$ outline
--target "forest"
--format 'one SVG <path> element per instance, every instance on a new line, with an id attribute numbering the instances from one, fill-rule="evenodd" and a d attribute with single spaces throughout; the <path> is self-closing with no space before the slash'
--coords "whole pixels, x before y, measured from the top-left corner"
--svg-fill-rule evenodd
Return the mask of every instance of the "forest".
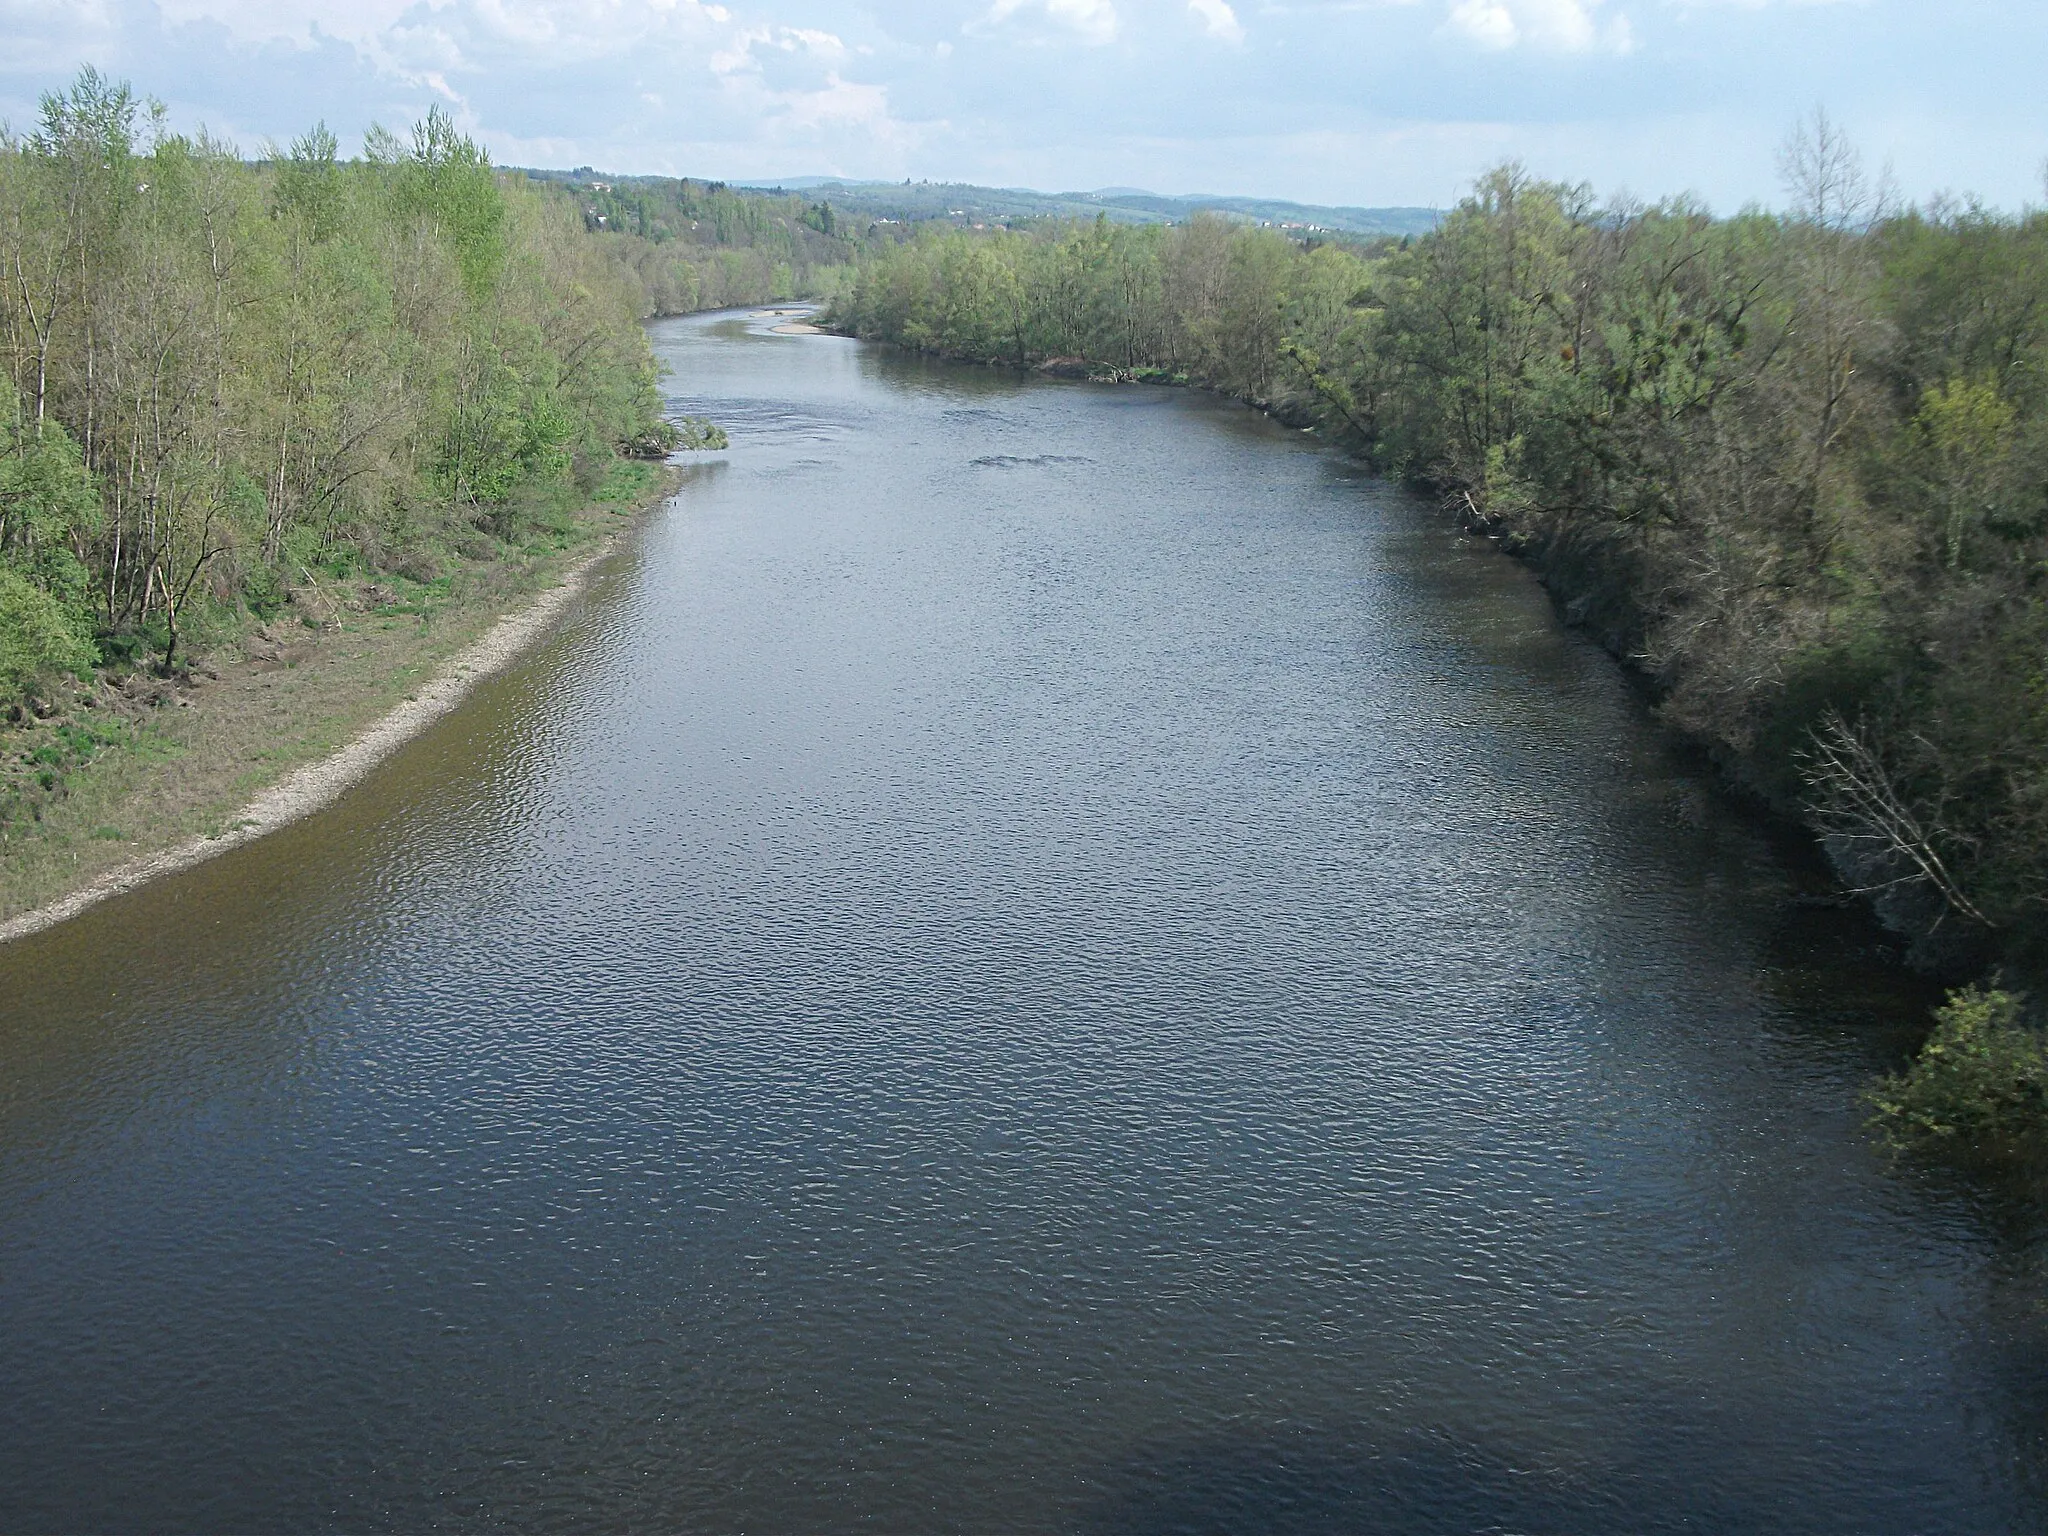
<path id="1" fill-rule="evenodd" d="M 828 289 L 861 248 L 799 199 L 750 197 L 713 185 L 645 180 L 622 185 L 500 169 L 437 108 L 403 135 L 372 126 L 360 157 L 345 161 L 325 125 L 254 155 L 207 135 L 170 132 L 161 107 L 90 69 L 45 98 L 30 129 L 0 141 L 0 715 L 40 729 L 0 765 L 0 831 L 31 818 L 103 741 L 71 704 L 92 705 L 96 678 L 185 677 L 203 655 L 310 594 L 386 581 L 446 587 L 456 569 L 489 570 L 548 519 L 598 494 L 617 500 L 630 457 L 660 457 L 675 439 L 661 416 L 653 356 L 639 322 L 650 316 Z"/>
<path id="2" fill-rule="evenodd" d="M 1848 887 L 1869 897 L 1927 967 L 1962 976 L 1999 962 L 2039 967 L 2048 933 L 2048 215 L 1948 202 L 1918 209 L 1884 205 L 1840 131 L 1816 115 L 1782 151 L 1789 209 L 1718 217 L 1689 202 L 1599 204 L 1587 187 L 1543 182 L 1516 165 L 1493 170 L 1429 235 L 1349 243 L 1199 218 L 1167 229 L 1091 221 L 988 234 L 934 229 L 867 264 L 834 316 L 846 331 L 948 356 L 1113 380 L 1174 380 L 1222 391 L 1327 433 L 1530 561 L 1563 609 L 1651 681 L 1665 717 L 1711 749 L 1738 783 L 1817 832 Z"/>
<path id="3" fill-rule="evenodd" d="M 571 172 L 529 171 L 524 174 L 546 188 L 574 199 L 587 232 L 634 286 L 642 316 L 672 315 L 802 296 L 829 295 L 850 282 L 857 263 L 872 249 L 892 246 L 901 232 L 865 219 L 845 219 L 830 204 L 785 194 L 735 190 L 721 183 L 654 177 L 603 177 L 586 166 Z"/>
<path id="4" fill-rule="evenodd" d="M 0 384 L 0 692 L 14 706 L 52 676 L 119 659 L 177 667 L 195 632 L 274 605 L 314 568 L 340 561 L 376 568 L 431 564 L 438 546 L 506 528 L 521 486 L 595 476 L 619 447 L 659 428 L 654 372 L 628 277 L 588 239 L 571 209 L 494 172 L 483 152 L 436 111 L 404 137 L 372 129 L 364 159 L 340 163 L 333 134 L 317 128 L 260 165 L 210 137 L 173 134 L 130 91 L 87 70 L 67 92 L 45 97 L 35 130 L 0 146 L 0 312 L 9 375 Z"/>

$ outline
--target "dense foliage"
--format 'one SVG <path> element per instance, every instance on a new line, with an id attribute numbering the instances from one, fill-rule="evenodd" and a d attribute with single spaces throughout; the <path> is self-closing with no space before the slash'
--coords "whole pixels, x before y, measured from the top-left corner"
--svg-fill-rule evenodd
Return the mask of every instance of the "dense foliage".
<path id="1" fill-rule="evenodd" d="M 66 92 L 46 96 L 34 131 L 0 145 L 0 707 L 12 708 L 97 661 L 179 665 L 194 635 L 272 610 L 319 571 L 429 569 L 447 548 L 508 536 L 534 488 L 595 484 L 617 448 L 659 428 L 654 363 L 637 319 L 643 296 L 560 195 L 494 170 L 481 150 L 436 111 L 402 138 L 373 129 L 361 161 L 339 162 L 334 136 L 318 128 L 257 164 L 211 138 L 171 134 L 127 89 L 86 70 Z"/>
<path id="2" fill-rule="evenodd" d="M 639 312 L 644 316 L 676 314 L 834 292 L 850 280 L 856 262 L 875 244 L 892 244 L 895 231 L 840 217 L 829 204 L 782 194 L 741 193 L 718 183 L 650 177 L 604 178 L 585 168 L 570 173 L 528 172 L 529 176 L 575 201 L 586 229 L 635 289 Z"/>
<path id="3" fill-rule="evenodd" d="M 1971 988 L 1956 993 L 1936 1014 L 1936 1027 L 1915 1061 L 1906 1071 L 1886 1077 L 1870 1095 L 1878 1125 L 1898 1147 L 1951 1143 L 1977 1153 L 2025 1149 L 2048 1127 L 2048 1037 L 2025 1021 L 2021 999 L 2006 991 Z"/>
<path id="4" fill-rule="evenodd" d="M 1873 207 L 1851 150 L 1819 119 L 1786 149 L 1792 212 L 1716 218 L 1687 202 L 1599 207 L 1584 188 L 1535 181 L 1513 166 L 1492 173 L 1427 237 L 1349 246 L 1205 218 L 1167 229 L 1088 223 L 988 234 L 932 229 L 866 265 L 836 316 L 847 330 L 953 356 L 1085 371 L 1098 378 L 1184 378 L 1326 427 L 1391 472 L 1423 485 L 1536 563 L 1567 610 L 1656 680 L 1668 717 L 1714 746 L 1737 776 L 1820 831 L 1843 871 L 1935 960 L 1964 967 L 2001 950 L 2038 961 L 2048 909 L 2048 214 L 2005 216 L 1972 206 L 1896 211 Z"/>

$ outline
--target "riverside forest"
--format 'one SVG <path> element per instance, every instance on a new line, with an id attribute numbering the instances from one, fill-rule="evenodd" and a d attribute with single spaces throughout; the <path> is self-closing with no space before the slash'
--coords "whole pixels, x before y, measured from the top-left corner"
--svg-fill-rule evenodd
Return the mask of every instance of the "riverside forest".
<path id="1" fill-rule="evenodd" d="M 33 127 L 0 140 L 0 345 L 0 703 L 19 743 L 0 767 L 0 847 L 17 857 L 41 835 L 44 814 L 93 760 L 134 746 L 135 680 L 177 677 L 278 619 L 331 630 L 341 613 L 429 614 L 524 552 L 567 536 L 566 510 L 588 499 L 621 502 L 653 485 L 648 466 L 679 441 L 661 415 L 642 319 L 832 287 L 868 236 L 817 229 L 817 210 L 798 199 L 741 195 L 719 184 L 503 172 L 437 108 L 403 134 L 372 127 L 361 158 L 344 162 L 325 124 L 253 160 L 211 136 L 170 132 L 160 107 L 88 67 L 66 89 L 46 94 Z"/>
<path id="2" fill-rule="evenodd" d="M 0 702 L 17 721 L 97 665 L 175 668 L 252 617 L 268 617 L 317 576 L 394 573 L 430 582 L 460 549 L 512 538 L 557 493 L 594 491 L 618 455 L 667 446 L 642 318 L 769 299 L 828 283 L 858 247 L 805 226 L 799 200 L 744 197 L 717 185 L 654 182 L 599 188 L 502 172 L 437 109 L 403 136 L 373 127 L 362 159 L 343 163 L 324 125 L 255 162 L 208 136 L 175 134 L 130 89 L 86 69 L 68 90 L 46 96 L 34 130 L 0 142 L 0 314 L 9 364 L 0 392 Z M 19 820 L 34 797 L 15 783 L 0 820 Z"/>

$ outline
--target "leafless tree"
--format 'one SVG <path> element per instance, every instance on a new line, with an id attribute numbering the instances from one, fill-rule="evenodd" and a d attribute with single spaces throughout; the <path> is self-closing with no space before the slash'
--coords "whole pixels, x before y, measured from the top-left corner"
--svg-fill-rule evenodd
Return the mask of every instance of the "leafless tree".
<path id="1" fill-rule="evenodd" d="M 1842 128 L 1818 105 L 1801 119 L 1778 153 L 1779 178 L 1793 200 L 1791 211 L 1795 217 L 1823 228 L 1844 232 L 1860 230 L 1873 209 L 1872 193 L 1859 151 Z"/>
<path id="2" fill-rule="evenodd" d="M 1853 725 L 1831 707 L 1812 733 L 1813 744 L 1802 766 L 1814 796 L 1809 809 L 1824 832 L 1873 857 L 1866 861 L 1869 867 L 1898 871 L 1892 876 L 1855 887 L 1863 895 L 1920 883 L 1933 887 L 1946 907 L 1988 926 L 1995 926 L 1968 898 L 1941 851 L 1941 844 L 1953 842 L 1953 833 L 1942 823 L 1940 803 L 1923 796 L 1911 800 L 1898 786 L 1887 764 L 1877 731 L 1866 723 Z"/>

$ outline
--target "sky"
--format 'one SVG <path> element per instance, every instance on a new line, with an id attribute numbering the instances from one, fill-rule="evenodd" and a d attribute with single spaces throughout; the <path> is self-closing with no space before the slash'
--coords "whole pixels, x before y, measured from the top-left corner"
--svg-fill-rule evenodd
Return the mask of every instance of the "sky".
<path id="1" fill-rule="evenodd" d="M 953 180 L 1054 191 L 1111 187 L 1275 197 L 1328 204 L 1449 206 L 1483 169 L 1512 157 L 1538 174 L 1648 199 L 1688 193 L 1725 212 L 1747 203 L 1783 204 L 1774 153 L 1802 113 L 1825 109 L 1911 201 L 1951 192 L 2009 208 L 2042 203 L 2048 148 L 2048 0 L 1041 0 L 339 0 L 0 0 L 0 119 L 30 127 L 39 97 L 89 62 L 165 102 L 174 128 L 207 127 L 253 154 L 324 119 L 350 148 L 372 120 L 400 129 L 439 102 L 504 164 L 760 181 L 796 176 Z"/>

